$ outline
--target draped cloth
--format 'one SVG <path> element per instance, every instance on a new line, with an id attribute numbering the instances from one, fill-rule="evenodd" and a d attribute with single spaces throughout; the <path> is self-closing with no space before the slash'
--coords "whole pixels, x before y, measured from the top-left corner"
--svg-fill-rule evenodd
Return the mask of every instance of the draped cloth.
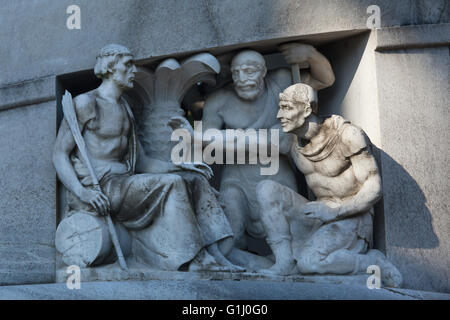
<path id="1" fill-rule="evenodd" d="M 126 172 L 112 174 L 109 166 L 93 168 L 97 174 L 102 191 L 110 200 L 111 208 L 110 212 L 113 219 L 119 222 L 129 230 L 132 236 L 132 252 L 136 260 L 157 269 L 170 270 L 177 270 L 182 265 L 192 260 L 203 247 L 232 235 L 228 222 L 223 214 L 223 218 L 207 215 L 207 209 L 199 210 L 202 214 L 195 215 L 185 183 L 177 174 L 134 174 L 136 159 L 136 145 L 135 122 L 129 106 L 123 101 L 126 110 L 131 124 L 131 136 L 129 142 L 129 152 L 124 162 L 126 166 Z M 92 187 L 93 183 L 88 171 L 83 162 L 73 153 L 71 158 L 74 169 L 81 183 L 86 187 Z M 69 191 L 67 200 L 70 210 L 95 211 L 90 205 L 82 202 Z"/>

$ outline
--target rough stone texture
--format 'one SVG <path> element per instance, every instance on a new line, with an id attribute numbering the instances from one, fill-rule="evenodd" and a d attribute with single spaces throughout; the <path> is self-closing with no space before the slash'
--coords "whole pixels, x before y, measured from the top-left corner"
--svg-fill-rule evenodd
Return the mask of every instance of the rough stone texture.
<path id="1" fill-rule="evenodd" d="M 149 300 L 192 300 L 196 299 L 203 300 L 221 300 L 225 299 L 244 300 L 316 300 L 320 299 L 361 300 L 450 300 L 450 295 L 411 290 L 393 289 L 369 289 L 365 286 L 341 285 L 321 283 L 283 283 L 271 281 L 206 281 L 198 280 L 176 281 L 150 281 L 100 282 L 82 283 L 79 290 L 68 290 L 65 284 L 30 285 L 0 287 L 0 299 L 4 300 L 13 299 L 39 299 L 58 300 L 62 299 L 81 300 L 85 299 L 104 300 L 115 299 L 128 300 L 132 299 Z"/>
<path id="2" fill-rule="evenodd" d="M 66 8 L 71 2 L 48 0 L 35 1 L 21 0 L 4 1 L 0 15 L 3 27 L 0 31 L 0 61 L 9 61 L 1 67 L 0 86 L 50 75 L 67 73 L 92 68 L 97 49 L 108 43 L 120 43 L 126 46 L 140 59 L 207 49 L 211 48 L 285 37 L 299 37 L 310 34 L 359 29 L 367 29 L 367 7 L 373 4 L 373 0 L 288 0 L 284 1 L 262 0 L 256 2 L 251 0 L 236 1 L 232 0 L 194 0 L 188 1 L 166 0 L 99 0 L 95 1 L 85 0 L 76 1 L 81 9 L 81 30 L 70 30 L 66 28 Z M 449 3 L 445 0 L 378 0 L 382 15 L 382 26 L 449 22 Z"/>
<path id="3" fill-rule="evenodd" d="M 50 282 L 54 281 L 55 265 L 54 235 L 56 228 L 56 186 L 55 173 L 51 163 L 51 156 L 55 138 L 56 113 L 54 101 L 0 112 L 0 175 L 1 179 L 0 188 L 0 284 Z"/>
<path id="4" fill-rule="evenodd" d="M 440 46 L 450 43 L 450 35 L 449 31 L 450 27 L 450 23 L 444 23 L 443 24 L 427 25 L 402 27 L 392 28 L 388 28 L 377 30 L 378 37 L 377 46 L 377 51 L 390 50 L 401 48 L 409 48 L 414 47 L 418 48 L 425 47 Z"/>
<path id="5" fill-rule="evenodd" d="M 104 281 L 134 281 L 139 280 L 143 281 L 150 280 L 176 280 L 180 281 L 189 280 L 228 280 L 241 281 L 245 280 L 262 281 L 295 282 L 321 283 L 354 285 L 365 286 L 369 275 L 362 274 L 354 275 L 302 275 L 282 276 L 265 274 L 253 272 L 205 271 L 195 271 L 189 272 L 156 270 L 135 261 L 135 259 L 127 259 L 129 270 L 125 271 L 120 268 L 117 261 L 116 263 L 92 268 L 80 268 L 80 276 L 83 282 Z M 56 282 L 66 282 L 69 276 L 66 265 L 58 269 L 56 273 Z"/>
<path id="6" fill-rule="evenodd" d="M 403 49 L 376 53 L 377 81 L 380 112 L 381 145 L 383 150 L 381 154 L 384 196 L 384 207 L 386 227 L 386 248 L 388 257 L 398 266 L 403 275 L 406 287 L 424 290 L 450 292 L 450 183 L 450 172 L 448 168 L 448 159 L 450 159 L 449 138 L 449 123 L 450 119 L 448 110 L 450 85 L 449 73 L 450 69 L 449 46 L 442 47 L 418 49 Z M 401 30 L 394 28 L 379 33 L 378 37 L 390 36 L 389 31 L 395 32 L 396 37 Z M 423 33 L 422 27 L 417 27 L 417 35 L 425 38 L 433 35 Z M 412 30 L 408 29 L 409 36 Z M 385 43 L 383 39 L 378 40 Z"/>
<path id="7" fill-rule="evenodd" d="M 310 34 L 317 34 L 318 39 L 327 39 L 328 31 L 359 32 L 366 29 L 367 9 L 373 0 L 288 0 L 284 1 L 260 0 L 256 6 L 253 1 L 213 0 L 174 1 L 78 0 L 82 13 L 82 30 L 69 30 L 65 27 L 67 2 L 50 0 L 32 2 L 27 0 L 4 1 L 0 15 L 3 27 L 0 31 L 0 61 L 8 61 L 0 66 L 0 110 L 40 103 L 35 106 L 0 112 L 0 195 L 0 284 L 53 281 L 54 273 L 55 191 L 56 185 L 50 159 L 55 133 L 55 102 L 41 103 L 52 100 L 55 92 L 53 75 L 91 69 L 97 49 L 112 41 L 127 45 L 144 62 L 166 55 L 208 50 L 227 50 L 234 45 L 240 47 L 274 41 L 296 40 Z M 377 53 L 377 82 L 380 110 L 380 143 L 386 152 L 383 156 L 383 173 L 385 193 L 387 216 L 388 255 L 406 271 L 405 282 L 416 288 L 449 291 L 449 249 L 448 170 L 445 162 L 448 158 L 448 111 L 448 47 L 431 49 L 398 50 L 387 53 Z M 407 38 L 401 29 L 378 31 L 378 50 L 395 47 L 397 41 L 415 42 L 413 48 L 423 43 L 435 45 L 443 39 L 442 23 L 449 23 L 449 2 L 445 0 L 378 0 L 382 15 L 382 26 L 418 24 L 440 24 L 441 36 L 435 31 L 419 32 L 423 36 Z M 372 95 L 365 83 L 355 85 L 355 89 L 345 100 L 362 93 Z M 373 140 L 369 123 L 365 123 L 360 124 Z M 29 289 L 13 289 L 18 298 Z M 438 97 L 447 93 L 447 100 L 440 104 Z M 342 114 L 353 121 L 352 113 Z M 432 114 L 425 114 L 422 110 L 432 110 Z M 426 101 L 426 96 L 433 97 L 431 101 Z M 442 76 L 447 69 L 447 78 Z"/>

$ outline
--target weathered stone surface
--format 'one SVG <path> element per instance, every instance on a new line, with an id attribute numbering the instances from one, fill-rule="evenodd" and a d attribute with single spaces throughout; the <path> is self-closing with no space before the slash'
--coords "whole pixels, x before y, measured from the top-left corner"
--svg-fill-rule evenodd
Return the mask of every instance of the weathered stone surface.
<path id="1" fill-rule="evenodd" d="M 116 299 L 127 300 L 134 299 L 151 300 L 168 300 L 172 299 L 185 300 L 216 300 L 223 299 L 246 300 L 316 300 L 320 299 L 359 300 L 426 300 L 431 299 L 450 300 L 450 295 L 411 290 L 395 289 L 368 289 L 364 286 L 356 286 L 343 284 L 311 283 L 283 283 L 271 281 L 208 281 L 191 280 L 183 281 L 173 281 L 149 281 L 103 282 L 81 283 L 81 290 L 68 290 L 65 284 L 53 284 L 26 286 L 16 286 L 0 287 L 0 299 L 49 299 L 62 299 L 81 300 L 85 299 L 104 300 Z"/>
<path id="2" fill-rule="evenodd" d="M 448 142 L 450 138 L 449 123 L 450 119 L 448 110 L 450 85 L 449 73 L 450 69 L 449 52 L 448 46 L 420 49 L 403 49 L 376 53 L 377 81 L 380 112 L 381 143 L 383 150 L 381 154 L 383 181 L 387 256 L 397 265 L 404 276 L 405 287 L 426 290 L 450 292 L 450 206 L 450 178 L 448 164 L 450 153 Z M 397 37 L 400 31 L 395 29 L 378 33 L 379 37 L 388 36 L 391 30 Z M 423 33 L 422 27 L 417 27 L 417 36 L 424 38 L 433 35 Z M 412 32 L 408 28 L 408 36 Z M 385 43 L 383 39 L 378 40 Z"/>
<path id="3" fill-rule="evenodd" d="M 54 264 L 55 251 L 54 246 L 54 236 L 56 228 L 56 184 L 55 173 L 51 163 L 51 154 L 55 139 L 56 113 L 54 101 L 16 109 L 0 112 L 0 175 L 1 179 L 0 188 L 0 284 L 47 282 L 53 281 L 55 269 Z"/>
<path id="4" fill-rule="evenodd" d="M 0 61 L 8 61 L 2 68 L 0 86 L 54 74 L 60 74 L 92 68 L 96 51 L 105 44 L 113 42 L 126 45 L 140 59 L 204 50 L 210 48 L 248 43 L 277 38 L 298 37 L 310 34 L 359 29 L 366 30 L 367 7 L 374 3 L 370 0 L 341 1 L 337 0 L 294 0 L 280 1 L 264 0 L 260 1 L 208 0 L 177 1 L 173 0 L 144 0 L 134 1 L 120 0 L 76 1 L 81 9 L 81 30 L 70 30 L 66 28 L 66 9 L 69 4 L 61 1 L 45 0 L 34 2 L 23 0 L 10 0 L 3 4 L 0 18 L 4 27 L 0 31 L 2 46 L 0 50 Z M 420 0 L 411 5 L 411 0 L 390 1 L 377 1 L 382 13 L 381 26 L 450 22 L 449 6 L 447 0 Z M 21 35 L 19 41 L 12 34 Z"/>

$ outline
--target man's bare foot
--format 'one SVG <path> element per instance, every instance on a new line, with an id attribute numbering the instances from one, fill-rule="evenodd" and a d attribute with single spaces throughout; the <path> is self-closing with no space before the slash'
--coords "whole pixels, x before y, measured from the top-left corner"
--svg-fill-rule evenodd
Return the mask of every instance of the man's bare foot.
<path id="1" fill-rule="evenodd" d="M 230 271 L 229 267 L 220 265 L 205 249 L 202 249 L 192 261 L 189 265 L 188 271 L 206 271 L 225 272 Z"/>
<path id="2" fill-rule="evenodd" d="M 384 286 L 389 287 L 395 287 L 397 288 L 401 286 L 403 280 L 401 274 L 397 268 L 389 261 L 383 253 L 377 250 L 373 249 L 368 251 L 367 256 L 371 256 L 376 258 L 376 264 L 380 267 L 381 277 L 382 282 Z"/>
<path id="3" fill-rule="evenodd" d="M 233 272 L 244 272 L 247 270 L 244 268 L 234 264 L 227 259 L 222 253 L 218 247 L 216 243 L 214 243 L 207 248 L 208 251 L 220 265 L 228 268 L 228 271 Z"/>
<path id="4" fill-rule="evenodd" d="M 277 275 L 286 276 L 291 275 L 296 273 L 296 265 L 295 260 L 291 259 L 287 260 L 277 261 L 273 266 L 268 269 L 263 269 L 258 271 L 258 273 L 273 275 Z"/>

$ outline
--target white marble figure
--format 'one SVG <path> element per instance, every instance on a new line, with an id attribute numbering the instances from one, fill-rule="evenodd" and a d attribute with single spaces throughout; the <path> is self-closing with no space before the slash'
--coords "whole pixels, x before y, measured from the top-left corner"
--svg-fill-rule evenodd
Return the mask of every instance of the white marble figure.
<path id="1" fill-rule="evenodd" d="M 224 88 L 212 93 L 205 102 L 202 121 L 203 131 L 210 129 L 282 129 L 276 117 L 278 109 L 278 96 L 281 91 L 292 84 L 292 76 L 289 69 L 283 68 L 267 72 L 265 60 L 261 54 L 252 50 L 245 50 L 233 57 L 231 64 L 231 69 L 234 88 Z M 221 243 L 220 248 L 225 255 L 233 254 L 234 260 L 238 257 L 241 264 L 246 264 L 249 268 L 256 256 L 242 250 L 247 250 L 247 236 L 263 239 L 266 235 L 260 219 L 260 207 L 257 202 L 256 195 L 256 184 L 264 179 L 270 179 L 297 191 L 296 180 L 289 161 L 288 155 L 291 140 L 289 135 L 280 132 L 280 149 L 279 170 L 277 174 L 270 176 L 260 175 L 261 164 L 225 164 L 222 174 L 220 186 L 220 191 L 226 214 L 233 230 L 234 237 Z M 280 47 L 288 63 L 309 66 L 309 71 L 302 71 L 302 81 L 309 84 L 316 90 L 326 88 L 334 83 L 334 75 L 332 69 L 327 59 L 313 47 L 306 44 L 292 43 Z M 183 119 L 172 119 L 171 124 L 173 129 L 190 127 Z M 224 145 L 228 144 L 224 133 Z M 203 141 L 205 147 L 209 142 Z M 263 147 L 267 147 L 265 140 Z M 248 152 L 248 144 L 245 151 Z"/>
<path id="2" fill-rule="evenodd" d="M 280 120 L 284 132 L 290 132 L 295 136 L 291 149 L 291 154 L 297 167 L 304 174 L 309 187 L 317 197 L 317 201 L 309 201 L 291 189 L 271 180 L 261 181 L 257 187 L 258 201 L 262 209 L 262 221 L 267 234 L 267 240 L 276 258 L 276 262 L 272 267 L 261 272 L 270 274 L 287 275 L 299 272 L 305 274 L 355 274 L 361 272 L 365 273 L 369 265 L 376 265 L 380 267 L 382 280 L 386 286 L 399 286 L 402 281 L 402 276 L 393 264 L 391 264 L 381 252 L 370 248 L 372 238 L 373 206 L 382 196 L 381 180 L 372 151 L 371 143 L 364 131 L 337 115 L 322 119 L 312 112 L 312 88 L 304 84 L 295 84 L 286 89 L 280 96 L 279 111 L 277 116 Z M 301 148 L 298 142 L 299 138 L 309 142 Z"/>
<path id="3" fill-rule="evenodd" d="M 57 136 L 53 157 L 53 161 L 59 178 L 69 191 L 68 196 L 68 205 L 72 213 L 70 223 L 61 223 L 57 229 L 56 245 L 65 263 L 87 267 L 104 263 L 105 253 L 104 243 L 109 242 L 103 239 L 107 234 L 98 233 L 100 217 L 108 214 L 131 235 L 131 253 L 135 260 L 152 268 L 166 270 L 177 270 L 184 265 L 188 265 L 190 270 L 207 270 L 224 271 L 230 269 L 220 265 L 216 259 L 221 260 L 225 259 L 217 249 L 216 243 L 232 235 L 230 227 L 224 214 L 220 215 L 197 217 L 192 207 L 184 180 L 179 175 L 166 173 L 182 170 L 172 163 L 152 158 L 146 155 L 135 134 L 135 123 L 133 115 L 125 100 L 121 98 L 124 91 L 132 88 L 136 70 L 132 55 L 128 49 L 120 45 L 110 44 L 100 50 L 94 72 L 103 81 L 98 88 L 78 96 L 73 101 L 79 127 L 102 191 L 94 190 L 92 180 L 69 128 L 66 119 L 63 120 Z M 81 218 L 85 215 L 96 216 L 97 220 Z M 96 236 L 102 245 L 95 243 Z M 189 165 L 182 168 L 189 169 Z"/>

